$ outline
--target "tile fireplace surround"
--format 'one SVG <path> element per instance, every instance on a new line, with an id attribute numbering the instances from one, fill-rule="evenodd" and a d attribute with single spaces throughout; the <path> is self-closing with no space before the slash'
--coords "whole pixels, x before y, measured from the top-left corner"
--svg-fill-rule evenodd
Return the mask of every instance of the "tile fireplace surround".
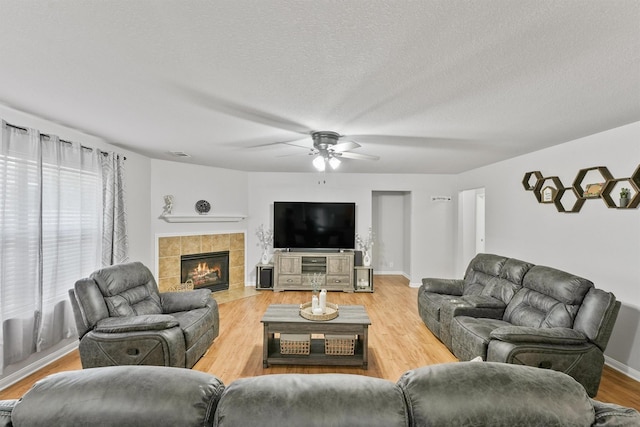
<path id="1" fill-rule="evenodd" d="M 179 236 L 164 236 L 158 238 L 158 285 L 161 292 L 167 291 L 171 287 L 180 283 L 180 256 L 193 254 L 223 251 L 229 251 L 229 289 L 242 289 L 245 285 L 245 238 L 244 233 L 231 233 L 229 234 L 210 234 Z"/>

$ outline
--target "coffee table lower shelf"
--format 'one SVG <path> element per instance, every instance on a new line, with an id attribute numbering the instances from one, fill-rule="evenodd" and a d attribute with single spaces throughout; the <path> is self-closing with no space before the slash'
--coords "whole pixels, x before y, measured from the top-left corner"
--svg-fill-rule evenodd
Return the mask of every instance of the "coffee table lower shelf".
<path id="1" fill-rule="evenodd" d="M 280 338 L 274 338 L 269 340 L 268 351 L 267 357 L 263 364 L 265 369 L 272 365 L 305 365 L 342 366 L 361 366 L 367 370 L 367 365 L 364 360 L 362 347 L 362 343 L 357 341 L 353 355 L 327 355 L 325 352 L 324 339 L 320 339 L 312 338 L 310 345 L 310 355 L 290 354 L 282 354 L 280 351 Z"/>

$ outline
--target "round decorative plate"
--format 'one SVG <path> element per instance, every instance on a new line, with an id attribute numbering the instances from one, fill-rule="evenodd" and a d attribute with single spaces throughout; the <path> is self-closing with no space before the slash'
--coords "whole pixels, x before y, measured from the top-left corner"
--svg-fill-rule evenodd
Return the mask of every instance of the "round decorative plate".
<path id="1" fill-rule="evenodd" d="M 200 214 L 206 214 L 210 211 L 211 207 L 210 203 L 208 201 L 204 200 L 200 200 L 196 202 L 195 207 L 196 211 Z"/>

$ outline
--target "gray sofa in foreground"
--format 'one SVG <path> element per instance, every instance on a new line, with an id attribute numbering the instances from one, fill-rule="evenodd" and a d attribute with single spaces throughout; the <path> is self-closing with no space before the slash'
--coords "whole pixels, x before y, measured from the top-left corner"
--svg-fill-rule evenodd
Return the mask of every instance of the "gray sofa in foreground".
<path id="1" fill-rule="evenodd" d="M 510 363 L 557 370 L 572 376 L 584 386 L 590 396 L 596 396 L 604 364 L 604 353 L 621 306 L 613 294 L 596 288 L 591 281 L 560 270 L 492 254 L 478 254 L 470 263 L 463 279 L 425 278 L 418 294 L 418 311 L 426 326 L 463 362 L 480 356 L 485 361 Z"/>
<path id="2" fill-rule="evenodd" d="M 635 410 L 590 399 L 581 385 L 568 376 L 556 371 L 498 363 L 462 362 L 422 367 L 406 372 L 396 383 L 378 378 L 346 374 L 277 374 L 239 379 L 226 386 L 216 376 L 188 369 L 147 366 L 126 366 L 95 368 L 55 374 L 39 381 L 19 400 L 0 401 L 0 427 L 45 426 L 155 426 L 279 427 L 284 426 L 406 427 L 416 426 L 639 426 L 640 414 Z"/>
<path id="3" fill-rule="evenodd" d="M 123 365 L 152 365 L 191 368 L 208 349 L 219 333 L 219 315 L 217 303 L 212 297 L 210 289 L 201 289 L 183 292 L 159 292 L 155 279 L 149 269 L 139 262 L 132 262 L 103 268 L 91 274 L 89 278 L 78 280 L 69 292 L 79 338 L 79 352 L 83 368 Z"/>

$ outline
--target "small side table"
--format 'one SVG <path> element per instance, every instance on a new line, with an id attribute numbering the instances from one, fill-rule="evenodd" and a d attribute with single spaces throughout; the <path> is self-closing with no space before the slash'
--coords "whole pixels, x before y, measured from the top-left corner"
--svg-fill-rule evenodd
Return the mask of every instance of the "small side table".
<path id="1" fill-rule="evenodd" d="M 274 270 L 273 264 L 258 264 L 256 267 L 256 290 L 273 290 Z"/>
<path id="2" fill-rule="evenodd" d="M 359 266 L 354 266 L 354 292 L 374 292 L 373 275 L 373 267 Z"/>

